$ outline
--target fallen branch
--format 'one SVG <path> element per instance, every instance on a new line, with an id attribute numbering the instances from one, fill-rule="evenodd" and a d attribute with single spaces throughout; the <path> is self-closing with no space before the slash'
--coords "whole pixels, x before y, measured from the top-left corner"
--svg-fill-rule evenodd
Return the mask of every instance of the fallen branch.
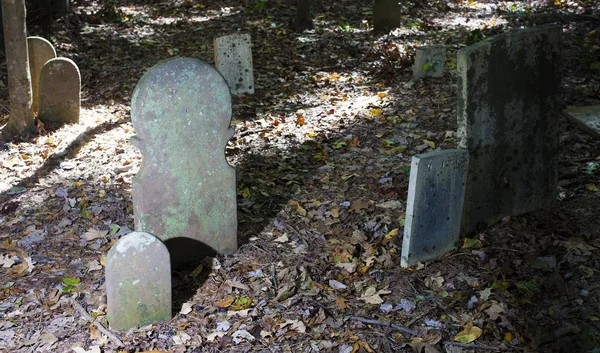
<path id="1" fill-rule="evenodd" d="M 74 299 L 71 299 L 71 303 L 73 308 L 80 313 L 82 317 L 88 321 L 93 323 L 98 329 L 112 341 L 119 346 L 124 346 L 123 342 L 102 325 L 98 320 L 94 319 L 78 301 Z"/>
<path id="2" fill-rule="evenodd" d="M 404 334 L 412 335 L 413 336 L 418 336 L 417 332 L 401 326 L 394 324 L 382 321 L 375 320 L 354 316 L 346 316 L 347 319 L 358 321 L 367 324 L 378 325 L 383 326 L 390 327 Z"/>
<path id="3" fill-rule="evenodd" d="M 502 350 L 501 348 L 497 347 L 482 345 L 475 344 L 471 343 L 467 343 L 453 342 L 447 341 L 443 343 L 445 344 L 443 345 L 448 345 L 463 348 L 473 349 L 484 350 L 489 350 L 498 351 Z"/>

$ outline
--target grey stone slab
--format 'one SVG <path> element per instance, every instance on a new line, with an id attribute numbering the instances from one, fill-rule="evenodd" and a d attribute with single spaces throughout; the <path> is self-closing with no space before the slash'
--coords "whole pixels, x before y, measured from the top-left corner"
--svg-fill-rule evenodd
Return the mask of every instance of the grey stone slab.
<path id="1" fill-rule="evenodd" d="M 494 223 L 506 215 L 517 215 L 537 209 L 554 206 L 556 200 L 558 148 L 557 120 L 558 116 L 561 56 L 560 52 L 562 28 L 550 27 L 511 31 L 460 50 L 457 55 L 458 85 L 458 146 L 469 150 L 470 155 L 463 227 L 464 232 L 471 232 L 480 224 Z"/>
<path id="2" fill-rule="evenodd" d="M 454 248 L 459 238 L 462 216 L 463 203 L 469 158 L 467 150 L 458 150 L 439 151 L 413 156 L 411 166 L 401 260 L 401 267 L 410 267 L 417 263 L 435 258 Z"/>
<path id="3" fill-rule="evenodd" d="M 597 138 L 600 138 L 600 105 L 596 105 L 593 106 L 570 107 L 562 112 L 571 120 L 571 121 L 584 131 Z"/>
<path id="4" fill-rule="evenodd" d="M 80 114 L 81 86 L 81 78 L 79 70 L 76 64 L 71 59 L 60 57 L 49 60 L 42 68 L 39 81 L 39 108 L 38 117 L 45 123 L 68 124 L 79 122 Z"/>
<path id="5" fill-rule="evenodd" d="M 41 37 L 32 36 L 27 38 L 29 62 L 31 77 L 33 105 L 33 111 L 38 112 L 39 90 L 39 84 L 40 74 L 43 67 L 50 59 L 56 58 L 56 51 L 49 41 Z"/>
<path id="6" fill-rule="evenodd" d="M 111 328 L 121 331 L 126 331 L 132 328 L 170 320 L 172 303 L 171 272 L 169 253 L 166 246 L 154 235 L 142 232 L 133 232 L 124 236 L 113 245 L 106 256 L 106 268 L 107 316 Z"/>
<path id="7" fill-rule="evenodd" d="M 131 115 L 136 134 L 130 141 L 140 150 L 143 157 L 142 166 L 133 180 L 133 199 L 135 230 L 153 233 L 164 241 L 171 252 L 173 266 L 186 261 L 195 254 L 201 258 L 204 251 L 228 254 L 237 250 L 237 217 L 235 169 L 227 163 L 224 152 L 227 142 L 233 134 L 230 124 L 231 116 L 231 95 L 225 80 L 213 67 L 199 60 L 190 58 L 174 58 L 159 63 L 150 69 L 137 84 L 132 97 Z"/>
<path id="8" fill-rule="evenodd" d="M 375 0 L 373 10 L 373 24 L 375 33 L 383 33 L 388 32 L 400 26 L 401 14 L 401 9 L 399 4 L 399 0 Z"/>
<path id="9" fill-rule="evenodd" d="M 250 34 L 233 34 L 216 38 L 214 43 L 215 59 L 215 65 L 217 69 L 223 76 L 228 84 L 232 94 L 254 93 L 254 88 L 253 65 Z"/>
<path id="10" fill-rule="evenodd" d="M 446 57 L 446 47 L 442 45 L 432 45 L 430 46 L 425 46 L 417 47 L 413 67 L 413 80 L 417 80 L 426 77 L 443 77 Z"/>

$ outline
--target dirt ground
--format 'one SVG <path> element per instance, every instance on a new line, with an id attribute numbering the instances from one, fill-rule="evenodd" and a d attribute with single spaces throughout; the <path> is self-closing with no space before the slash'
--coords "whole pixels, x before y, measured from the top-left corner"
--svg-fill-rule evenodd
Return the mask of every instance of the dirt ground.
<path id="1" fill-rule="evenodd" d="M 314 30 L 301 33 L 293 31 L 294 6 L 277 0 L 167 1 L 106 1 L 75 0 L 72 13 L 55 19 L 40 11 L 29 12 L 28 34 L 47 37 L 60 55 L 75 60 L 82 74 L 82 123 L 53 129 L 39 125 L 39 134 L 19 141 L 2 141 L 0 149 L 0 352 L 341 352 L 600 352 L 600 192 L 600 143 L 561 117 L 558 207 L 504 219 L 468 237 L 460 247 L 441 258 L 405 270 L 399 266 L 411 156 L 419 153 L 456 147 L 456 49 L 514 28 L 553 25 L 564 27 L 562 106 L 600 104 L 598 6 L 594 1 L 516 2 L 434 2 L 404 5 L 401 27 L 387 35 L 373 35 L 371 1 L 321 0 L 315 7 Z M 131 182 L 142 161 L 140 153 L 128 141 L 134 133 L 129 114 L 130 96 L 142 73 L 159 61 L 174 56 L 189 56 L 213 63 L 213 38 L 238 31 L 252 34 L 256 94 L 234 97 L 233 122 L 236 132 L 225 151 L 229 162 L 237 169 L 239 252 L 227 257 L 189 259 L 189 266 L 173 271 L 174 319 L 122 333 L 107 329 L 104 263 L 106 252 L 117 239 L 133 230 Z M 449 51 L 445 77 L 411 82 L 411 68 L 415 46 L 445 43 Z M 5 61 L 0 59 L 0 107 L 5 121 L 9 107 Z"/>

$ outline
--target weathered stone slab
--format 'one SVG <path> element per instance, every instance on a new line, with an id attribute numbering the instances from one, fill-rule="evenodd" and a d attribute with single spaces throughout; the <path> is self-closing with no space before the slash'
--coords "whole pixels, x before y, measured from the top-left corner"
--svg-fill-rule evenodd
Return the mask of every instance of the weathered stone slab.
<path id="1" fill-rule="evenodd" d="M 154 235 L 142 232 L 133 232 L 124 236 L 113 245 L 106 256 L 106 282 L 108 318 L 111 328 L 122 331 L 135 327 L 170 320 L 172 303 L 171 272 L 169 253 L 165 245 Z"/>
<path id="2" fill-rule="evenodd" d="M 465 186 L 469 160 L 468 151 L 459 149 L 439 151 L 413 156 L 412 160 L 408 193 L 401 261 L 401 267 L 407 267 L 437 257 L 454 248 L 459 238 L 462 215 Z"/>
<path id="3" fill-rule="evenodd" d="M 415 81 L 424 77 L 443 77 L 446 57 L 446 47 L 442 45 L 432 45 L 430 46 L 425 46 L 417 47 L 413 67 L 413 79 Z"/>
<path id="4" fill-rule="evenodd" d="M 251 47 L 251 39 L 250 34 L 233 34 L 216 38 L 214 43 L 215 57 L 215 65 L 217 69 L 223 76 L 228 84 L 232 94 L 254 93 L 253 65 Z"/>
<path id="5" fill-rule="evenodd" d="M 228 140 L 233 134 L 230 124 L 231 116 L 231 95 L 225 80 L 213 67 L 199 60 L 188 58 L 174 58 L 159 63 L 153 67 L 142 77 L 133 93 L 131 115 L 136 134 L 131 141 L 141 151 L 143 158 L 142 166 L 133 181 L 133 196 L 134 218 L 136 230 L 152 233 L 165 241 L 176 238 L 187 238 L 197 241 L 198 245 L 204 245 L 219 253 L 226 254 L 237 250 L 237 228 L 236 185 L 235 169 L 227 163 L 224 152 Z M 187 247 L 181 253 L 190 254 L 190 243 L 179 242 Z M 173 259 L 173 263 L 181 263 L 187 259 Z"/>
<path id="6" fill-rule="evenodd" d="M 515 215 L 554 205 L 556 200 L 557 184 L 558 138 L 557 127 L 561 57 L 560 52 L 561 28 L 552 27 L 512 31 L 459 50 L 457 55 L 458 83 L 458 147 L 468 149 L 470 155 L 463 227 L 464 232 L 473 231 L 479 223 L 492 223 L 507 215 Z"/>
<path id="7" fill-rule="evenodd" d="M 31 77 L 33 105 L 33 111 L 37 113 L 38 109 L 39 94 L 38 96 L 40 74 L 43 66 L 51 59 L 56 58 L 56 51 L 49 41 L 41 37 L 32 36 L 27 38 L 29 62 Z"/>
<path id="8" fill-rule="evenodd" d="M 43 67 L 40 74 L 39 85 L 39 110 L 38 117 L 45 123 L 70 124 L 79 122 L 80 114 L 81 86 L 81 78 L 79 70 L 76 64 L 71 59 L 60 57 L 49 60 Z"/>
<path id="9" fill-rule="evenodd" d="M 593 106 L 570 107 L 562 112 L 571 120 L 571 121 L 584 131 L 597 138 L 600 138 L 600 105 L 596 105 Z"/>
<path id="10" fill-rule="evenodd" d="M 400 26 L 401 16 L 401 9 L 399 4 L 399 0 L 375 0 L 373 10 L 373 24 L 375 33 L 383 33 L 388 32 Z"/>

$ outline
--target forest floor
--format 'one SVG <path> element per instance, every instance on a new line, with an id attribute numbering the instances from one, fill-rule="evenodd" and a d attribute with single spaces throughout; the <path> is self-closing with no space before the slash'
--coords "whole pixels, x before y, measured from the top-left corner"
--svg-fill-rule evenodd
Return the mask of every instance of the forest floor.
<path id="1" fill-rule="evenodd" d="M 59 55 L 75 60 L 82 74 L 82 123 L 48 131 L 24 140 L 1 143 L 0 161 L 0 351 L 9 352 L 340 352 L 600 352 L 600 143 L 560 118 L 559 202 L 556 208 L 503 219 L 466 239 L 463 246 L 438 259 L 405 270 L 399 266 L 411 156 L 419 153 L 456 147 L 456 51 L 471 42 L 515 28 L 556 24 L 564 27 L 562 106 L 600 104 L 598 57 L 600 15 L 595 1 L 447 3 L 443 1 L 405 7 L 401 29 L 376 37 L 371 30 L 371 1 L 323 0 L 315 11 L 315 30 L 299 33 L 292 30 L 293 6 L 277 1 L 135 1 L 101 2 L 75 0 L 72 14 L 48 22 L 40 13 L 30 12 L 29 35 L 43 35 L 55 45 Z M 234 97 L 233 121 L 236 131 L 226 150 L 228 161 L 237 169 L 239 251 L 232 256 L 191 260 L 188 267 L 173 272 L 174 316 L 170 321 L 124 332 L 101 332 L 97 326 L 107 327 L 103 260 L 112 243 L 133 229 L 131 181 L 142 161 L 140 153 L 128 141 L 134 133 L 129 114 L 130 95 L 143 73 L 157 62 L 172 56 L 189 56 L 213 63 L 213 38 L 239 31 L 252 34 L 256 94 Z M 450 49 L 444 77 L 410 81 L 415 46 L 444 43 Z M 9 105 L 7 88 L 2 86 L 0 97 L 5 121 Z M 0 59 L 1 86 L 7 85 L 5 61 Z M 81 316 L 87 311 L 99 325 L 92 324 Z"/>

